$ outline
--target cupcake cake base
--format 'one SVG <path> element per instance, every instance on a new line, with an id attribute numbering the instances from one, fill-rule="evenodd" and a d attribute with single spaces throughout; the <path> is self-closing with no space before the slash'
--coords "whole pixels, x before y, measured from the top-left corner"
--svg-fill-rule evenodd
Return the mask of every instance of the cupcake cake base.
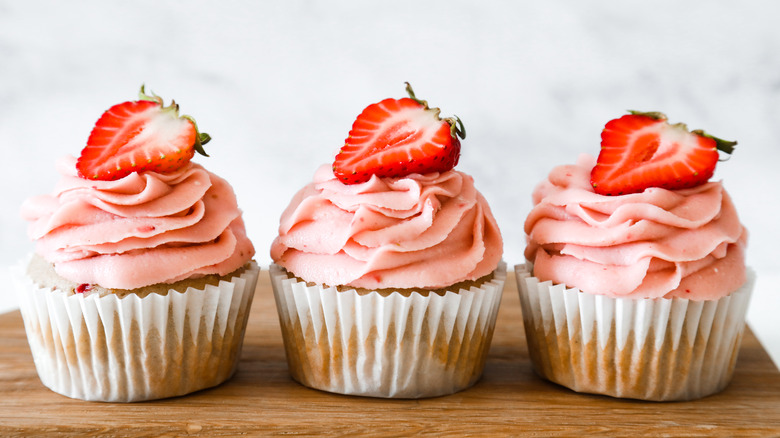
<path id="1" fill-rule="evenodd" d="M 576 391 L 617 397 L 659 401 L 692 400 L 722 391 L 731 380 L 743 332 L 746 312 L 755 276 L 749 270 L 747 282 L 738 290 L 718 300 L 698 301 L 683 299 L 643 299 L 613 298 L 585 293 L 548 282 L 540 282 L 531 274 L 532 267 L 518 264 L 516 271 L 528 347 L 534 369 L 542 377 Z"/>
<path id="2" fill-rule="evenodd" d="M 278 265 L 271 265 L 270 271 L 290 372 L 295 380 L 308 387 L 340 394 L 390 398 L 419 398 L 446 395 L 468 388 L 480 379 L 491 341 L 506 274 L 503 262 L 491 277 L 466 289 L 403 293 L 395 292 L 360 291 L 308 284 L 292 276 Z"/>
<path id="3" fill-rule="evenodd" d="M 95 401 L 130 402 L 179 396 L 222 383 L 232 375 L 236 368 L 259 271 L 256 263 L 250 262 L 242 268 L 200 288 L 189 286 L 179 291 L 175 282 L 166 293 L 148 293 L 144 294 L 76 293 L 51 287 L 41 287 L 26 274 L 23 266 L 18 267 L 15 278 L 20 296 L 20 307 L 36 369 L 43 384 L 58 393 L 73 398 Z"/>

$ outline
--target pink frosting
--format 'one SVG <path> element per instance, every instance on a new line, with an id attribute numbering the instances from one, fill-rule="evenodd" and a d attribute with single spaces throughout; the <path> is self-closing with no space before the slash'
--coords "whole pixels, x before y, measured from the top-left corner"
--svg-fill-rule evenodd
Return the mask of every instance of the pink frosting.
<path id="1" fill-rule="evenodd" d="M 30 222 L 29 235 L 36 243 L 36 252 L 53 264 L 58 275 L 77 283 L 97 284 L 107 288 L 132 289 L 159 283 L 168 283 L 209 274 L 225 275 L 243 266 L 254 254 L 254 248 L 248 239 L 234 193 L 227 182 L 193 162 L 174 173 L 162 174 L 152 172 L 134 173 L 116 181 L 94 181 L 78 177 L 73 156 L 58 160 L 58 170 L 62 176 L 53 194 L 30 198 L 22 205 L 22 217 Z"/>
<path id="2" fill-rule="evenodd" d="M 528 244 L 525 253 L 526 258 L 534 263 L 534 275 L 542 281 L 550 280 L 588 293 L 631 298 L 679 297 L 695 300 L 718 299 L 738 289 L 746 280 L 744 254 L 748 234 L 739 221 L 734 205 L 720 182 L 712 182 L 690 189 L 672 191 L 660 188 L 650 188 L 641 193 L 618 196 L 603 196 L 595 193 L 590 184 L 590 173 L 595 163 L 594 157 L 582 155 L 576 165 L 556 166 L 547 179 L 537 186 L 533 194 L 534 206 L 525 223 Z"/>
<path id="3" fill-rule="evenodd" d="M 329 166 L 322 166 L 315 174 L 313 181 L 297 193 L 281 217 L 278 236 L 273 243 L 270 254 L 274 261 L 308 282 L 331 285 L 346 285 L 371 289 L 388 288 L 441 288 L 466 280 L 477 279 L 492 272 L 500 261 L 503 248 L 499 229 L 485 200 L 475 188 L 471 177 L 458 171 L 421 175 L 415 174 L 400 178 L 373 178 L 362 184 L 346 185 L 336 180 Z"/>

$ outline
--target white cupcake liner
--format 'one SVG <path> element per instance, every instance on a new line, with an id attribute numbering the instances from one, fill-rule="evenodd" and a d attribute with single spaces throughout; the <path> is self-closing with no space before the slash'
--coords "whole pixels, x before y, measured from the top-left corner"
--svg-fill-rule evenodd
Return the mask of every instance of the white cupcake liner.
<path id="1" fill-rule="evenodd" d="M 576 391 L 637 399 L 663 401 L 696 399 L 722 391 L 731 380 L 742 336 L 746 313 L 755 277 L 753 270 L 748 270 L 748 279 L 740 289 L 718 300 L 696 301 L 679 298 L 638 299 L 618 298 L 589 294 L 548 281 L 540 282 L 532 274 L 531 263 L 515 267 L 528 347 L 535 371 L 543 377 Z"/>
<path id="2" fill-rule="evenodd" d="M 231 376 L 236 368 L 259 271 L 258 265 L 252 262 L 241 275 L 201 289 L 189 288 L 184 293 L 171 290 L 165 295 L 152 293 L 142 298 L 132 294 L 125 297 L 75 294 L 67 296 L 63 291 L 38 287 L 25 273 L 26 265 L 17 267 L 14 277 L 29 344 L 37 371 L 43 384 L 58 393 L 73 398 L 93 401 L 128 402 L 157 399 L 182 395 L 220 384 Z"/>
<path id="3" fill-rule="evenodd" d="M 500 263 L 492 280 L 466 290 L 448 291 L 442 295 L 413 293 L 406 297 L 396 292 L 381 295 L 374 291 L 360 294 L 354 290 L 338 291 L 336 287 L 310 286 L 300 280 L 288 278 L 286 270 L 272 263 L 270 271 L 290 371 L 293 378 L 305 386 L 334 393 L 387 398 L 421 398 L 451 394 L 473 385 L 481 376 L 492 336 L 506 275 L 506 264 Z"/>

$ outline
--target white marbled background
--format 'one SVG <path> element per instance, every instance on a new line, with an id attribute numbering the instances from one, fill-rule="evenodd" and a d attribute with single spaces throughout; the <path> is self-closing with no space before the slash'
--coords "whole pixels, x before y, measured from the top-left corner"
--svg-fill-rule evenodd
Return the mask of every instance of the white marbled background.
<path id="1" fill-rule="evenodd" d="M 631 109 L 664 111 L 672 119 L 740 143 L 733 159 L 720 165 L 714 177 L 725 182 L 751 235 L 748 258 L 759 279 L 749 314 L 750 325 L 770 351 L 776 363 L 780 363 L 780 290 L 780 259 L 776 256 L 780 235 L 776 226 L 780 212 L 780 31 L 777 24 L 780 3 L 768 1 L 651 2 L 565 1 L 531 2 L 495 1 L 406 1 L 380 2 L 340 1 L 85 1 L 73 2 L 0 0 L 0 181 L 8 199 L 0 217 L 0 267 L 7 268 L 32 250 L 17 209 L 25 197 L 50 191 L 56 180 L 55 159 L 65 154 L 78 155 L 95 121 L 110 105 L 135 98 L 141 82 L 168 100 L 172 97 L 215 139 L 206 147 L 212 158 L 195 158 L 233 183 L 261 264 L 269 263 L 268 248 L 276 232 L 279 215 L 295 191 L 309 180 L 319 164 L 331 161 L 363 107 L 386 97 L 403 97 L 403 81 L 411 81 L 418 96 L 464 119 L 468 133 L 458 169 L 471 173 L 493 208 L 506 242 L 505 260 L 520 263 L 524 244 L 522 223 L 530 207 L 530 190 L 554 165 L 573 162 L 580 152 L 598 154 L 600 132 L 605 122 Z M 0 311 L 15 307 L 12 289 L 0 291 Z"/>

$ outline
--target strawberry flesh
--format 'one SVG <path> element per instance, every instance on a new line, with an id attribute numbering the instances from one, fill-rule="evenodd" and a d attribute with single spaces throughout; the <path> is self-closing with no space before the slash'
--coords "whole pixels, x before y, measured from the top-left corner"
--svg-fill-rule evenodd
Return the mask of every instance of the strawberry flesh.
<path id="1" fill-rule="evenodd" d="M 662 113 L 640 113 L 634 112 L 607 123 L 602 133 L 601 151 L 596 164 L 591 173 L 591 182 L 596 193 L 604 195 L 619 195 L 641 192 L 650 187 L 659 187 L 667 189 L 680 189 L 698 186 L 708 181 L 712 176 L 719 158 L 718 149 L 730 153 L 736 143 L 719 140 L 700 131 L 689 132 L 684 124 L 669 124 Z"/>
<path id="2" fill-rule="evenodd" d="M 186 165 L 192 158 L 196 150 L 202 151 L 201 146 L 209 140 L 208 134 L 199 134 L 195 124 L 189 116 L 178 116 L 178 106 L 174 103 L 167 107 L 162 107 L 162 99 L 156 96 L 150 98 L 145 95 L 142 88 L 141 95 L 149 99 L 124 102 L 113 106 L 102 115 L 95 125 L 77 162 L 77 169 L 80 176 L 87 179 L 106 180 L 116 180 L 134 172 L 151 171 L 162 173 L 172 172 Z"/>
<path id="3" fill-rule="evenodd" d="M 336 177 L 345 184 L 356 184 L 366 182 L 374 175 L 381 177 L 400 177 L 415 173 L 445 172 L 451 169 L 457 164 L 460 153 L 460 141 L 453 126 L 454 119 L 440 119 L 438 108 L 429 109 L 425 101 L 417 100 L 410 90 L 411 98 L 387 99 L 366 107 L 354 122 L 345 144 L 337 155 L 333 164 L 333 170 Z"/>

